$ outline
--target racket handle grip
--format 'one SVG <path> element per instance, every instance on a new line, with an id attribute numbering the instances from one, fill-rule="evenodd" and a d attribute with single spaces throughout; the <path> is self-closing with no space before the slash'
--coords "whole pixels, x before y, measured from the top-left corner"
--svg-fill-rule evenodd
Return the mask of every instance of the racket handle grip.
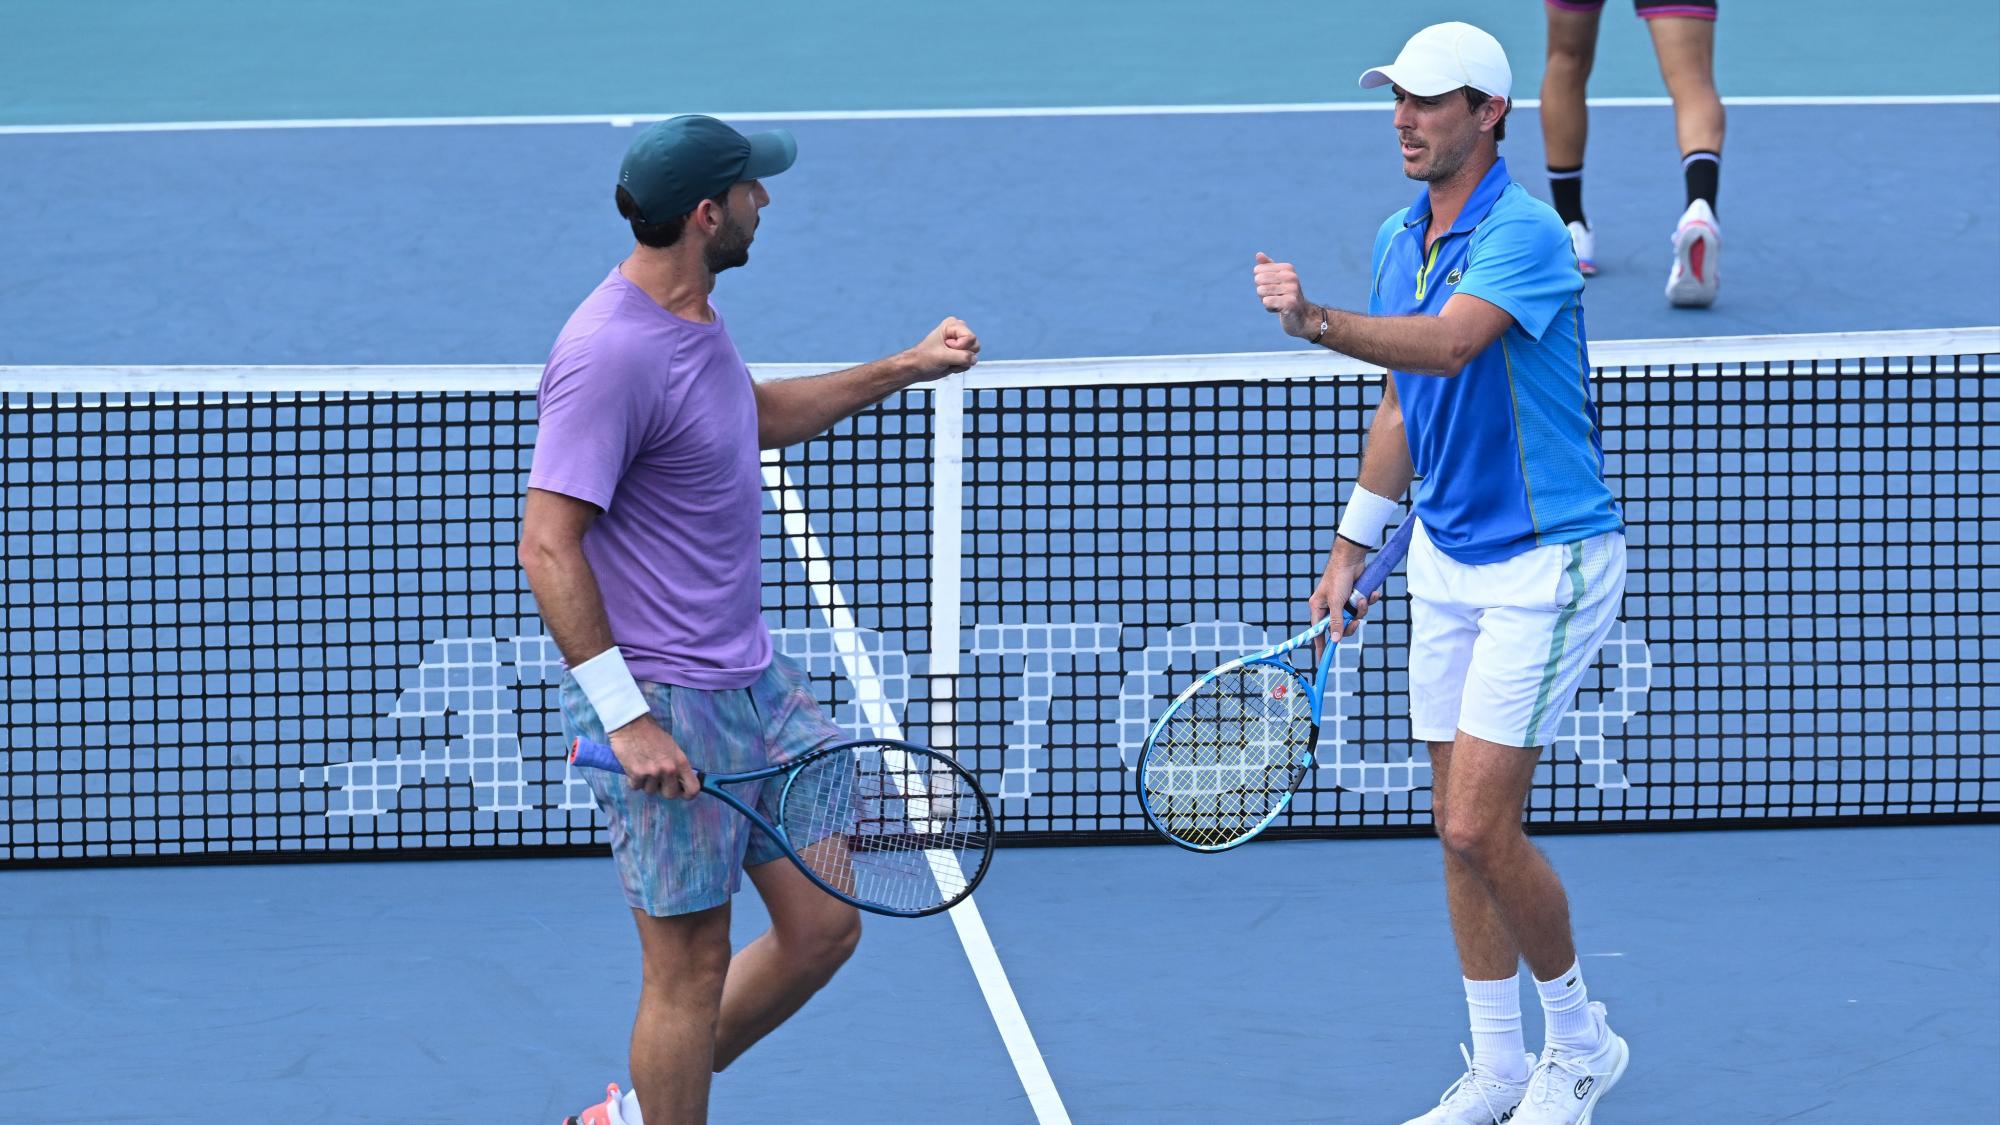
<path id="1" fill-rule="evenodd" d="M 610 747 L 586 738 L 578 737 L 574 742 L 569 754 L 569 760 L 572 765 L 585 766 L 622 773 L 624 768 Z"/>
<path id="2" fill-rule="evenodd" d="M 1390 538 L 1377 552 L 1354 583 L 1352 593 L 1365 599 L 1374 595 L 1406 556 L 1417 521 L 1414 513 L 1409 513 Z M 1311 716 L 1316 727 L 1321 720 L 1321 709 L 1325 688 L 1333 663 L 1335 644 L 1329 643 L 1322 651 L 1313 685 Z M 1354 609 L 1351 603 L 1342 607 L 1341 632 L 1335 635 L 1336 642 L 1354 620 Z M 1331 624 L 1331 614 L 1316 625 L 1315 632 Z"/>
<path id="3" fill-rule="evenodd" d="M 1371 596 L 1380 588 L 1406 555 L 1416 523 L 1415 514 L 1409 514 L 1388 541 L 1380 548 L 1355 582 L 1354 589 L 1364 597 Z"/>

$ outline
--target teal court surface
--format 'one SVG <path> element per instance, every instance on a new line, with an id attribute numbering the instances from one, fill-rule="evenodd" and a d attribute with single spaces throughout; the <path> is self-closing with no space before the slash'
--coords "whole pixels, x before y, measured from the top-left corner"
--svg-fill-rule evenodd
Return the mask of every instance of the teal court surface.
<path id="1" fill-rule="evenodd" d="M 965 378 L 907 394 L 765 464 L 767 619 L 843 725 L 952 746 L 995 794 L 1004 843 L 970 910 L 914 922 L 871 920 L 857 957 L 801 1014 L 715 1082 L 716 1122 L 1401 1122 L 1457 1075 L 1464 1023 L 1429 817 L 1427 761 L 1402 720 L 1407 616 L 1399 585 L 1342 662 L 1316 771 L 1273 840 L 1213 858 L 1147 844 L 1129 772 L 1146 724 L 1196 671 L 1292 632 L 1356 457 L 1374 382 L 1362 366 L 1293 350 L 1249 294 L 1253 254 L 1292 259 L 1320 300 L 1361 305 L 1374 227 L 1414 192 L 1396 171 L 1386 102 L 1352 83 L 1428 21 L 1471 17 L 1507 44 L 1520 97 L 1501 155 L 1541 195 L 1540 7 L 1323 4 L 781 4 L 752 9 L 449 3 L 290 7 L 0 2 L 0 590 L 0 898 L 0 1104 L 25 1121 L 550 1122 L 622 1082 L 638 955 L 594 808 L 563 762 L 551 704 L 559 667 L 513 559 L 539 366 L 568 312 L 625 250 L 607 182 L 637 124 L 693 110 L 797 134 L 800 163 L 775 181 L 750 268 L 723 275 L 715 300 L 760 375 L 823 369 L 904 347 L 947 313 L 974 323 L 990 359 Z M 1625 618 L 1542 769 L 1528 818 L 1572 891 L 1579 949 L 1635 1060 L 1599 1123 L 1987 1121 L 2000 1107 L 1984 1068 L 2000 1049 L 2000 633 L 2000 207 L 2000 12 L 1976 3 L 1881 7 L 1729 2 L 1718 31 L 1718 82 L 1731 105 L 1720 200 L 1726 269 L 1715 309 L 1671 310 L 1659 296 L 1681 195 L 1670 111 L 1640 23 L 1610 4 L 1594 81 L 1588 198 L 1604 270 L 1585 293 L 1608 464 L 1633 544 Z M 746 940 L 763 920 L 747 894 L 734 921 Z"/>

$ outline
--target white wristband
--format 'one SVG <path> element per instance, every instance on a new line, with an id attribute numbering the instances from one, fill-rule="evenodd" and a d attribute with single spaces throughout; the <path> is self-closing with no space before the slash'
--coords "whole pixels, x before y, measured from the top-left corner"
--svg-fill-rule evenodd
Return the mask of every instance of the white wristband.
<path id="1" fill-rule="evenodd" d="M 1402 507 L 1398 502 L 1371 492 L 1357 485 L 1353 490 L 1343 511 L 1338 530 L 1340 536 L 1373 550 L 1383 543 L 1385 526 L 1398 522 Z"/>
<path id="2" fill-rule="evenodd" d="M 607 734 L 648 713 L 649 709 L 636 681 L 626 666 L 619 648 L 613 646 L 589 660 L 570 669 L 570 673 L 589 700 Z"/>

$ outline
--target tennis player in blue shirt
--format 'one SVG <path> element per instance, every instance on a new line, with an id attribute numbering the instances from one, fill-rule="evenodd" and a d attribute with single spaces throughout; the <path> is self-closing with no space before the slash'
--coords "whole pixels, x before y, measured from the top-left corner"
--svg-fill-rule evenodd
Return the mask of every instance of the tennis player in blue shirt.
<path id="1" fill-rule="evenodd" d="M 1430 745 L 1434 827 L 1443 842 L 1447 895 L 1475 1042 L 1465 1073 L 1415 1125 L 1582 1125 L 1627 1067 L 1628 1046 L 1607 1024 L 1604 1005 L 1589 1001 L 1573 944 L 1567 898 L 1555 871 L 1522 831 L 1523 808 L 1537 763 L 1616 618 L 1626 575 L 1621 514 L 1604 480 L 1597 411 L 1592 400 L 1578 265 L 1562 220 L 1511 178 L 1497 151 L 1509 106 L 1511 71 L 1498 41 L 1475 27 L 1450 22 L 1419 31 L 1392 64 L 1365 72 L 1363 88 L 1392 85 L 1404 173 L 1426 185 L 1411 205 L 1391 216 L 1376 233 L 1368 315 L 1333 310 L 1307 300 L 1293 266 L 1257 255 L 1256 292 L 1289 334 L 1391 370 L 1326 567 L 1309 604 L 1315 621 L 1351 601 L 1355 581 L 1409 488 L 1418 525 L 1408 556 L 1411 632 L 1408 676 L 1412 734 Z M 1538 1057 L 1524 1051 L 1518 966 L 1524 960 L 1534 974 L 1545 1015 L 1546 1044 Z"/>

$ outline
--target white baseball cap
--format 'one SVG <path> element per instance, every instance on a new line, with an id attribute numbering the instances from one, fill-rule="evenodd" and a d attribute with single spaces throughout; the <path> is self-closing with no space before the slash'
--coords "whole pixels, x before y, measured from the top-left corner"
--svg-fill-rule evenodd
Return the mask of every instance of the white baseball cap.
<path id="1" fill-rule="evenodd" d="M 1358 80 L 1364 90 L 1393 84 L 1418 97 L 1434 97 L 1466 86 L 1495 97 L 1510 98 L 1511 70 L 1500 43 L 1491 34 L 1463 22 L 1448 22 L 1425 27 L 1409 39 L 1393 63 L 1368 70 Z"/>

